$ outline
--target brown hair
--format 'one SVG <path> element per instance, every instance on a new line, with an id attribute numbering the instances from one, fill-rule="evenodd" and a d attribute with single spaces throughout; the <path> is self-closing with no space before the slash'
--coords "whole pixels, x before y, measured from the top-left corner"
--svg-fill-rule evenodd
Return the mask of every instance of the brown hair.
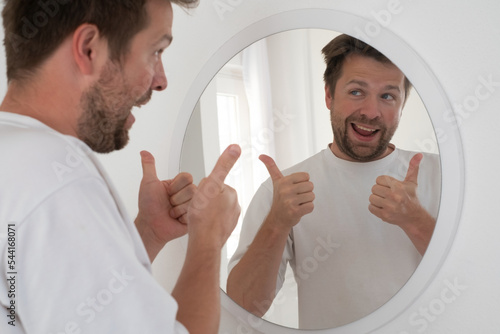
<path id="1" fill-rule="evenodd" d="M 328 43 L 322 50 L 325 62 L 327 66 L 323 76 L 325 84 L 329 85 L 331 95 L 334 96 L 335 87 L 338 80 L 342 74 L 343 65 L 347 57 L 354 54 L 372 58 L 379 62 L 387 64 L 393 64 L 387 57 L 371 46 L 362 41 L 348 35 L 342 34 Z M 412 85 L 405 75 L 404 81 L 405 101 L 409 95 Z"/>
<path id="2" fill-rule="evenodd" d="M 146 12 L 145 5 L 148 0 L 5 0 L 5 4 L 2 14 L 5 33 L 4 43 L 6 51 L 8 81 L 28 78 L 60 45 L 63 41 L 82 24 L 87 23 L 96 25 L 102 35 L 109 41 L 110 59 L 119 61 L 127 51 L 132 37 L 147 26 L 149 19 Z M 171 2 L 186 8 L 197 6 L 198 0 L 171 0 Z"/>

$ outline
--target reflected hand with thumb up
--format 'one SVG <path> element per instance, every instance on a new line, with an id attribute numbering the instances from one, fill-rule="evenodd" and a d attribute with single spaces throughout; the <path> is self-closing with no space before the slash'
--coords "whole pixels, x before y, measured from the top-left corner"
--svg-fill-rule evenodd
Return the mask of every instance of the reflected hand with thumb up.
<path id="1" fill-rule="evenodd" d="M 313 191 L 314 185 L 309 179 L 309 174 L 304 172 L 294 173 L 284 177 L 272 158 L 266 155 L 261 155 L 259 158 L 265 165 L 271 177 L 273 184 L 273 200 L 271 209 L 268 217 L 281 227 L 290 229 L 298 223 L 303 216 L 313 211 L 314 207 L 313 202 L 315 198 Z"/>
<path id="2" fill-rule="evenodd" d="M 430 241 L 435 224 L 435 220 L 421 205 L 417 195 L 419 166 L 423 156 L 421 153 L 417 153 L 410 161 L 408 170 L 405 179 L 401 181 L 389 176 L 380 176 L 376 179 L 376 183 L 372 188 L 372 194 L 369 198 L 369 211 L 384 221 L 401 227 L 411 240 L 420 253 L 424 253 Z"/>

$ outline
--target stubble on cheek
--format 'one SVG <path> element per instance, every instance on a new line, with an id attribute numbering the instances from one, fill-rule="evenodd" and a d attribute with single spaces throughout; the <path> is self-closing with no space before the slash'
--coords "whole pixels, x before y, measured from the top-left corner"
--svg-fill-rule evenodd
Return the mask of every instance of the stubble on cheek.
<path id="1" fill-rule="evenodd" d="M 78 123 L 78 137 L 82 140 L 94 151 L 100 153 L 108 153 L 123 148 L 128 142 L 129 138 L 128 131 L 125 126 L 129 113 L 125 108 L 120 109 L 116 103 L 110 105 L 105 99 L 98 87 L 94 87 L 82 96 L 81 105 L 83 111 Z M 118 108 L 119 112 L 114 108 Z"/>

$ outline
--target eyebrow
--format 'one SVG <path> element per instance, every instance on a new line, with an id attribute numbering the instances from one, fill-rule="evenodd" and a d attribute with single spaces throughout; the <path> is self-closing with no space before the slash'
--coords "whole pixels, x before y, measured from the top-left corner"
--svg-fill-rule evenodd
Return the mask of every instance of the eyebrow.
<path id="1" fill-rule="evenodd" d="M 386 85 L 384 88 L 387 90 L 395 90 L 399 92 L 401 91 L 399 87 L 400 86 L 390 85 Z"/>
<path id="2" fill-rule="evenodd" d="M 167 34 L 163 35 L 160 39 L 158 39 L 156 43 L 153 44 L 156 45 L 157 45 L 163 42 L 163 41 L 167 41 L 169 45 L 171 44 L 173 40 L 173 36 L 169 34 Z"/>
<path id="3" fill-rule="evenodd" d="M 346 87 L 347 86 L 351 84 L 357 84 L 363 87 L 367 87 L 369 85 L 365 82 L 360 80 L 353 79 L 346 83 Z"/>
<path id="4" fill-rule="evenodd" d="M 363 87 L 368 87 L 368 84 L 364 81 L 353 79 L 346 83 L 346 87 L 347 86 L 351 84 L 357 84 Z M 386 90 L 395 90 L 399 92 L 401 91 L 399 87 L 400 86 L 392 85 L 387 85 L 383 88 Z"/>

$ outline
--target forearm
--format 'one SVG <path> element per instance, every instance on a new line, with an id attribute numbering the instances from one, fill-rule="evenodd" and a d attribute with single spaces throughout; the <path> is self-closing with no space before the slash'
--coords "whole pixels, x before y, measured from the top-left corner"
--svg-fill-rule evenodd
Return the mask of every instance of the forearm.
<path id="1" fill-rule="evenodd" d="M 436 223 L 436 219 L 431 216 L 428 212 L 423 209 L 421 214 L 403 227 L 402 228 L 414 245 L 418 252 L 423 256 L 430 242 Z"/>
<path id="2" fill-rule="evenodd" d="M 191 334 L 204 333 L 202 334 L 218 333 L 220 317 L 220 272 L 221 252 L 220 247 L 211 245 L 203 240 L 190 240 L 188 246 L 185 262 L 176 285 L 172 293 L 179 306 L 177 316 L 177 320 L 185 326 Z"/>
<path id="3" fill-rule="evenodd" d="M 177 320 L 185 326 L 191 334 L 217 334 L 220 320 L 220 280 L 221 250 L 236 225 L 240 212 L 236 191 L 223 183 L 225 178 L 241 153 L 239 146 L 233 145 L 227 148 L 218 160 L 211 174 L 202 180 L 188 207 L 185 219 L 188 230 L 188 247 L 183 268 L 172 294 L 178 303 Z"/>
<path id="4" fill-rule="evenodd" d="M 231 272 L 228 277 L 227 290 L 228 295 L 240 305 L 248 311 L 258 316 L 263 316 L 270 306 L 275 296 L 276 288 L 276 283 L 282 257 L 289 233 L 289 229 L 282 229 L 274 227 L 270 218 L 268 217 L 258 232 L 252 243 L 245 254 Z"/>

